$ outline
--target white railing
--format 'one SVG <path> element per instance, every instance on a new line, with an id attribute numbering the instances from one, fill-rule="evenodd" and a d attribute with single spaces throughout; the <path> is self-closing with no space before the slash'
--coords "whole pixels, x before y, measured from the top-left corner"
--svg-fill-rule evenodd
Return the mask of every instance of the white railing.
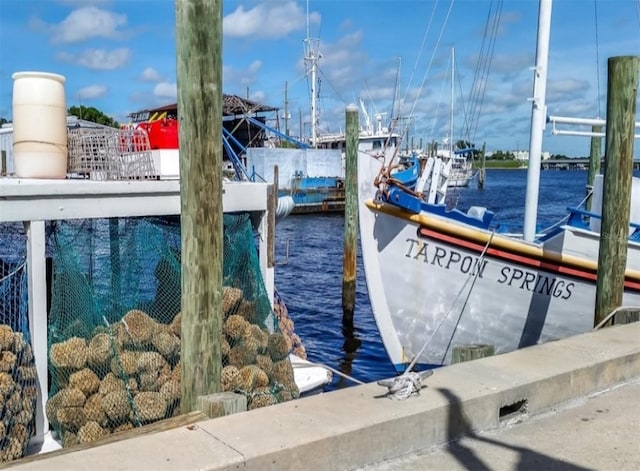
<path id="1" fill-rule="evenodd" d="M 0 178 L 0 223 L 24 222 L 27 243 L 28 313 L 31 340 L 37 374 L 39 396 L 36 413 L 36 433 L 32 441 L 35 446 L 44 442 L 49 426 L 44 410 L 48 395 L 47 371 L 48 359 L 47 331 L 48 327 L 45 244 L 45 220 L 180 215 L 180 184 L 178 180 L 142 181 L 41 180 L 33 179 Z M 225 182 L 223 192 L 223 212 L 250 212 L 258 216 L 259 247 L 260 267 L 271 305 L 273 305 L 274 281 L 274 269 L 267 264 L 267 244 L 269 239 L 267 183 L 237 182 Z"/>
<path id="2" fill-rule="evenodd" d="M 564 135 L 590 137 L 605 137 L 605 132 L 582 131 L 570 129 L 557 129 L 557 125 L 561 124 L 575 126 L 601 126 L 604 130 L 606 127 L 606 120 L 598 118 L 581 118 L 554 116 L 548 116 L 547 122 L 552 124 L 552 135 Z M 640 122 L 635 122 L 635 129 L 640 129 Z M 634 134 L 635 139 L 640 139 L 640 134 Z"/>

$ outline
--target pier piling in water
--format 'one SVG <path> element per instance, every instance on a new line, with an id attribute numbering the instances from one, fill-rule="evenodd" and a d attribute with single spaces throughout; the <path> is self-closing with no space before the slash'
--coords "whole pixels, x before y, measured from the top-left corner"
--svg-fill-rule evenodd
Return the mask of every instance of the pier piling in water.
<path id="1" fill-rule="evenodd" d="M 181 412 L 187 413 L 197 409 L 197 397 L 220 392 L 222 316 L 223 213 L 222 200 L 223 185 L 222 178 L 222 0 L 175 0 L 177 59 L 178 113 L 180 124 L 180 191 L 181 199 L 182 277 Z"/>
<path id="2" fill-rule="evenodd" d="M 629 221 L 633 164 L 634 131 L 638 85 L 640 73 L 640 56 L 610 57 L 608 61 L 607 113 L 601 230 L 598 263 L 594 325 L 599 324 L 609 313 L 622 304 L 629 232 Z"/>
<path id="3" fill-rule="evenodd" d="M 481 160 L 479 172 L 478 177 L 478 188 L 483 190 L 484 186 L 485 176 L 486 168 L 485 170 L 486 162 L 486 141 L 483 145 L 481 153 Z"/>
<path id="4" fill-rule="evenodd" d="M 596 176 L 600 173 L 601 163 L 601 137 L 597 136 L 593 136 L 591 139 L 589 166 L 586 193 L 587 191 L 587 199 L 585 203 L 585 209 L 589 212 L 591 209 L 591 204 L 592 198 L 591 194 Z M 591 127 L 593 133 L 602 133 L 602 126 L 598 125 L 595 125 Z"/>
<path id="5" fill-rule="evenodd" d="M 359 123 L 358 110 L 356 106 L 352 104 L 347 106 L 346 114 L 345 181 L 344 242 L 343 274 L 342 291 L 343 324 L 349 325 L 353 323 L 353 315 L 355 307 L 356 283 L 357 226 L 358 222 L 358 203 L 357 170 Z"/>

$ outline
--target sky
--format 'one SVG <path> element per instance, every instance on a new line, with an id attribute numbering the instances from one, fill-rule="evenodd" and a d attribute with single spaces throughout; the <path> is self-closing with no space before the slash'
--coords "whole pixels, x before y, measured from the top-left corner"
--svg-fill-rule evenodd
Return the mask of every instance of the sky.
<path id="1" fill-rule="evenodd" d="M 386 124 L 392 116 L 411 117 L 408 135 L 415 145 L 435 140 L 442 143 L 453 128 L 454 140 L 465 139 L 490 151 L 528 149 L 538 8 L 536 0 L 223 0 L 223 91 L 282 109 L 269 124 L 285 129 L 285 94 L 291 135 L 310 135 L 310 76 L 305 67 L 303 41 L 307 36 L 319 39 L 318 132 L 341 131 L 344 127 L 346 105 L 362 103 L 372 122 L 378 113 Z M 173 0 L 0 0 L 0 117 L 11 119 L 13 72 L 32 70 L 64 74 L 67 106 L 93 106 L 121 122 L 127 122 L 129 113 L 176 102 L 175 4 Z M 611 56 L 640 55 L 640 0 L 555 0 L 553 4 L 547 89 L 547 115 L 589 118 L 606 117 L 607 61 Z M 590 145 L 588 137 L 553 136 L 548 125 L 542 151 L 570 156 L 588 156 Z M 453 89 L 451 93 L 451 50 L 455 52 Z M 640 158 L 640 140 L 636 140 L 634 155 Z M 491 61 L 478 61 L 491 50 Z M 364 111 L 360 108 L 360 120 L 364 123 Z M 453 126 L 450 119 L 453 100 Z"/>

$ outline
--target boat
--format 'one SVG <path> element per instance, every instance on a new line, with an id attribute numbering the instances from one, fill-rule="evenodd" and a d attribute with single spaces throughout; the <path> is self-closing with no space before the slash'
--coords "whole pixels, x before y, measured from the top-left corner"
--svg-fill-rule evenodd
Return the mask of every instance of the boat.
<path id="1" fill-rule="evenodd" d="M 304 40 L 304 59 L 311 88 L 310 93 L 311 134 L 308 140 L 303 141 L 291 138 L 276 129 L 266 127 L 268 131 L 278 139 L 288 139 L 295 148 L 275 146 L 246 149 L 247 167 L 266 180 L 271 181 L 275 179 L 274 166 L 278 165 L 278 193 L 281 197 L 290 196 L 295 204 L 291 214 L 304 214 L 338 212 L 343 212 L 345 203 L 345 158 L 346 132 L 322 132 L 318 124 L 318 115 L 316 99 L 318 95 L 318 62 L 322 56 L 319 50 L 320 39 L 311 37 L 307 27 L 307 36 Z M 358 151 L 371 155 L 377 155 L 383 150 L 390 154 L 394 154 L 401 141 L 401 134 L 393 129 L 393 122 L 388 126 L 382 125 L 383 113 L 376 114 L 376 125 L 372 123 L 364 103 L 360 100 L 365 123 L 359 130 L 358 141 Z"/>
<path id="2" fill-rule="evenodd" d="M 449 135 L 443 140 L 444 148 L 439 148 L 435 149 L 435 156 L 443 161 L 448 177 L 446 186 L 455 188 L 468 187 L 475 176 L 473 165 L 474 148 L 457 149 L 454 137 L 454 106 L 455 96 L 454 92 L 455 76 L 455 49 L 451 48 L 451 93 L 450 98 Z M 423 156 L 423 159 L 428 159 L 428 156 Z"/>
<path id="3" fill-rule="evenodd" d="M 363 264 L 373 313 L 386 352 L 398 372 L 436 367 L 451 363 L 453 348 L 464 345 L 492 345 L 497 354 L 586 332 L 592 329 L 598 264 L 600 208 L 596 202 L 602 195 L 602 177 L 596 179 L 591 213 L 580 209 L 569 209 L 567 217 L 544 233 L 536 233 L 537 201 L 544 112 L 551 0 L 540 0 L 537 62 L 531 123 L 530 160 L 523 236 L 499 233 L 491 210 L 472 206 L 466 211 L 448 208 L 440 196 L 446 192 L 438 175 L 433 173 L 440 165 L 433 165 L 416 179 L 417 156 L 407 157 L 404 162 L 381 162 L 375 159 L 358 158 L 359 222 Z M 640 306 L 640 179 L 633 178 L 632 213 L 622 305 Z"/>

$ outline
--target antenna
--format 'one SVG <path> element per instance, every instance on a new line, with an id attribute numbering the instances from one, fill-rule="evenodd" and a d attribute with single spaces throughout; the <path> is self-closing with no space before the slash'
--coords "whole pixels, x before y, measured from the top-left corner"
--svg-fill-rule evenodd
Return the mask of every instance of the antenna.
<path id="1" fill-rule="evenodd" d="M 306 4 L 307 8 L 306 7 L 307 13 L 306 18 L 307 32 L 306 37 L 309 38 L 310 36 L 310 31 L 309 12 L 309 0 L 307 0 Z"/>
<path id="2" fill-rule="evenodd" d="M 307 0 L 307 36 L 304 42 L 304 46 L 305 52 L 304 61 L 311 73 L 311 146 L 315 148 L 317 139 L 317 113 L 316 106 L 317 84 L 317 65 L 318 61 L 321 56 L 319 52 L 319 38 L 310 38 L 309 23 L 309 0 Z"/>

